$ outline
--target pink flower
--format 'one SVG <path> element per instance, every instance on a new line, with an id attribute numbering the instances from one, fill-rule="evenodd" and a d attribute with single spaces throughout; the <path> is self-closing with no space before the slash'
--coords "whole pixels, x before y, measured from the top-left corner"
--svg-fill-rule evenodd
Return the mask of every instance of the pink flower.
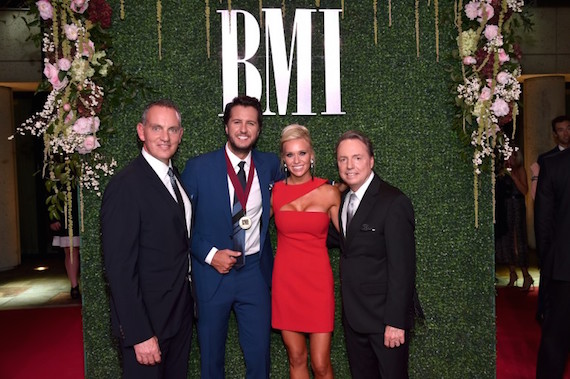
<path id="1" fill-rule="evenodd" d="M 81 154 L 86 154 L 99 147 L 100 147 L 100 145 L 96 137 L 90 135 L 86 137 L 82 145 L 77 147 L 77 151 Z"/>
<path id="2" fill-rule="evenodd" d="M 84 134 L 89 134 L 95 132 L 99 130 L 100 121 L 98 117 L 81 117 L 77 119 L 72 128 L 75 133 L 86 135 Z"/>
<path id="3" fill-rule="evenodd" d="M 477 63 L 476 59 L 474 57 L 470 56 L 467 56 L 463 58 L 463 64 L 466 65 L 473 65 Z"/>
<path id="4" fill-rule="evenodd" d="M 492 112 L 498 117 L 506 116 L 509 112 L 510 110 L 508 105 L 505 100 L 498 98 L 500 99 L 495 100 L 492 105 L 491 108 Z"/>
<path id="5" fill-rule="evenodd" d="M 480 3 L 476 1 L 470 1 L 465 7 L 465 11 L 466 15 L 470 20 L 474 20 L 478 15 L 478 11 L 479 9 Z"/>
<path id="6" fill-rule="evenodd" d="M 44 74 L 55 90 L 59 90 L 63 88 L 68 84 L 68 80 L 66 76 L 63 81 L 60 81 L 59 76 L 60 70 L 54 65 L 50 63 L 46 63 L 43 72 Z"/>
<path id="7" fill-rule="evenodd" d="M 69 113 L 66 115 L 65 120 L 64 119 L 65 124 L 69 124 L 73 119 L 74 117 L 74 113 L 71 109 L 71 107 L 69 107 L 70 109 Z M 64 111 L 66 111 L 65 106 L 64 104 Z"/>
<path id="8" fill-rule="evenodd" d="M 510 76 L 507 72 L 503 71 L 501 71 L 497 76 L 497 82 L 501 84 L 506 84 L 508 81 Z"/>
<path id="9" fill-rule="evenodd" d="M 68 78 L 66 76 L 62 82 L 59 78 L 59 76 L 54 76 L 56 77 L 53 77 L 49 80 L 55 90 L 60 90 L 67 86 L 68 82 Z"/>
<path id="10" fill-rule="evenodd" d="M 80 48 L 83 56 L 87 57 L 91 56 L 94 52 L 95 47 L 93 42 L 90 40 L 86 43 L 80 42 Z"/>
<path id="11" fill-rule="evenodd" d="M 58 68 L 54 65 L 50 63 L 46 63 L 44 68 L 43 73 L 46 77 L 47 79 L 51 81 L 52 78 L 58 76 L 59 72 Z"/>
<path id="12" fill-rule="evenodd" d="M 72 0 L 70 6 L 70 7 L 74 12 L 79 13 L 83 13 L 88 7 L 89 0 Z"/>
<path id="13" fill-rule="evenodd" d="M 65 103 L 63 106 L 64 111 L 69 112 L 71 109 L 71 105 L 69 103 Z"/>
<path id="14" fill-rule="evenodd" d="M 61 58 L 60 60 L 59 58 L 57 65 L 60 70 L 67 71 L 71 68 L 71 62 L 66 58 Z"/>
<path id="15" fill-rule="evenodd" d="M 494 15 L 494 9 L 491 4 L 484 3 L 483 7 L 479 7 L 478 10 L 478 21 L 481 22 L 483 21 L 484 14 L 486 14 L 486 21 L 489 21 Z"/>
<path id="16" fill-rule="evenodd" d="M 78 36 L 79 27 L 77 25 L 73 24 L 68 24 L 64 25 L 64 31 L 67 38 L 72 41 L 77 40 Z"/>
<path id="17" fill-rule="evenodd" d="M 487 40 L 491 40 L 497 37 L 499 29 L 497 25 L 486 25 L 485 29 L 484 34 L 487 39 Z"/>
<path id="18" fill-rule="evenodd" d="M 485 101 L 490 99 L 491 97 L 491 91 L 489 87 L 485 86 L 483 88 L 479 97 L 479 99 Z"/>
<path id="19" fill-rule="evenodd" d="M 49 0 L 41 0 L 36 2 L 40 15 L 41 18 L 45 20 L 54 18 L 53 17 L 53 8 Z"/>
<path id="20" fill-rule="evenodd" d="M 510 58 L 506 52 L 505 53 L 504 49 L 501 48 L 497 50 L 499 57 L 499 61 L 500 63 L 504 63 L 510 60 Z"/>

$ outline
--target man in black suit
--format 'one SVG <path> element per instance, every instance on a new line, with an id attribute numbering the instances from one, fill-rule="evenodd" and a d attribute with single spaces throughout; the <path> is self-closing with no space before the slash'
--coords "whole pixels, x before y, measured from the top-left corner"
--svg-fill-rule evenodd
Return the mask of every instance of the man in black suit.
<path id="1" fill-rule="evenodd" d="M 556 146 L 550 150 L 539 155 L 536 163 L 532 164 L 530 168 L 532 174 L 531 179 L 532 183 L 531 188 L 531 192 L 534 200 L 536 191 L 536 183 L 538 179 L 540 168 L 543 164 L 545 159 L 550 156 L 564 150 L 570 146 L 570 118 L 564 115 L 554 118 L 551 122 L 553 136 Z"/>
<path id="2" fill-rule="evenodd" d="M 555 147 L 539 156 L 536 163 L 533 163 L 530 168 L 532 174 L 531 179 L 531 195 L 534 200 L 536 196 L 537 182 L 539 177 L 540 169 L 544 164 L 545 159 L 564 150 L 570 146 L 570 118 L 566 116 L 558 116 L 551 121 L 553 137 L 556 143 Z M 538 303 L 536 318 L 539 323 L 542 323 L 544 316 L 545 300 L 547 296 L 548 288 L 548 280 L 543 275 L 541 269 Z M 538 253 L 540 264 L 542 267 L 542 256 L 539 248 Z M 535 224 L 535 236 L 537 232 Z"/>
<path id="3" fill-rule="evenodd" d="M 570 241 L 568 234 L 570 227 L 570 148 L 546 158 L 541 167 L 537 190 L 535 206 L 535 226 L 537 245 L 541 258 L 541 281 L 543 277 L 548 283 L 548 289 L 545 300 L 544 320 L 542 326 L 542 332 L 537 365 L 537 379 L 556 378 L 562 379 L 570 348 Z"/>
<path id="4" fill-rule="evenodd" d="M 341 287 L 343 307 L 343 323 L 351 374 L 354 379 L 389 378 L 408 378 L 409 331 L 413 322 L 413 297 L 415 285 L 415 225 L 413 208 L 409 199 L 398 189 L 385 182 L 373 171 L 374 159 L 372 144 L 368 137 L 357 131 L 348 131 L 341 136 L 336 147 L 337 162 L 340 176 L 350 189 L 344 196 L 339 216 L 341 228 L 340 243 L 341 254 L 340 263 Z"/>
<path id="5" fill-rule="evenodd" d="M 111 292 L 111 316 L 114 334 L 119 338 L 122 355 L 123 378 L 186 378 L 192 332 L 193 308 L 189 277 L 189 243 L 191 212 L 191 203 L 172 167 L 171 158 L 175 153 L 183 135 L 180 113 L 172 101 L 160 100 L 147 105 L 137 129 L 138 138 L 144 143 L 141 154 L 111 180 L 105 191 L 101 211 L 102 241 L 106 272 Z"/>

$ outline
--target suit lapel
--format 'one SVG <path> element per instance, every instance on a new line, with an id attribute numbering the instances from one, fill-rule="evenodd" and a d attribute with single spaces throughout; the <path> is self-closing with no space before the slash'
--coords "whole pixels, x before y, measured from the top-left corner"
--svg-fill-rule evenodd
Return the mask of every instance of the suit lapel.
<path id="1" fill-rule="evenodd" d="M 262 218 L 260 240 L 260 249 L 262 250 L 264 245 L 264 241 L 266 233 L 265 232 L 269 223 L 270 196 L 269 189 L 269 183 L 271 179 L 267 164 L 260 157 L 256 150 L 252 150 L 252 159 L 254 163 L 257 174 L 260 187 L 261 194 L 262 200 Z"/>
<path id="2" fill-rule="evenodd" d="M 362 225 L 372 210 L 374 205 L 377 201 L 379 194 L 380 180 L 376 174 L 374 174 L 374 177 L 364 195 L 359 205 L 357 210 L 352 219 L 347 231 L 346 236 L 346 244 L 348 245 L 359 231 Z"/>
<path id="3" fill-rule="evenodd" d="M 183 222 L 184 220 L 177 202 L 172 196 L 162 180 L 158 176 L 157 174 L 141 154 L 138 159 L 139 161 L 139 165 L 146 178 L 149 187 L 157 194 L 158 198 L 169 206 L 174 212 L 180 216 L 180 221 Z"/>

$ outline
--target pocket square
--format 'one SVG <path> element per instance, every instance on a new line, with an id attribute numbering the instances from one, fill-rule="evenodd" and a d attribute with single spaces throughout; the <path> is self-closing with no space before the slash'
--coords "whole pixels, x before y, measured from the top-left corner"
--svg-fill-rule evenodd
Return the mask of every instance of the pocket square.
<path id="1" fill-rule="evenodd" d="M 363 224 L 360 229 L 360 231 L 366 231 L 364 232 L 368 231 L 375 232 L 376 230 L 376 229 L 371 227 L 371 226 L 367 224 Z"/>

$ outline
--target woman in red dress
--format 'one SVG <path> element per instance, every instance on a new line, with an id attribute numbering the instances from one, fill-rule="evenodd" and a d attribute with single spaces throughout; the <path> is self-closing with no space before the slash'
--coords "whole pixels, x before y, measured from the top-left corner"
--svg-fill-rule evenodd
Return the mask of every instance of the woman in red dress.
<path id="1" fill-rule="evenodd" d="M 326 244 L 328 228 L 331 220 L 338 231 L 338 214 L 340 202 L 340 192 L 335 186 L 328 184 L 327 180 L 314 177 L 314 168 L 315 158 L 310 136 L 306 127 L 294 124 L 287 127 L 282 131 L 280 153 L 286 175 L 286 180 L 274 184 L 271 202 L 278 235 L 272 286 L 272 327 L 282 331 L 282 336 L 288 355 L 291 378 L 309 378 L 306 338 L 309 338 L 311 365 L 315 378 L 334 378 L 330 356 L 332 332 L 334 327 L 334 281 Z"/>

